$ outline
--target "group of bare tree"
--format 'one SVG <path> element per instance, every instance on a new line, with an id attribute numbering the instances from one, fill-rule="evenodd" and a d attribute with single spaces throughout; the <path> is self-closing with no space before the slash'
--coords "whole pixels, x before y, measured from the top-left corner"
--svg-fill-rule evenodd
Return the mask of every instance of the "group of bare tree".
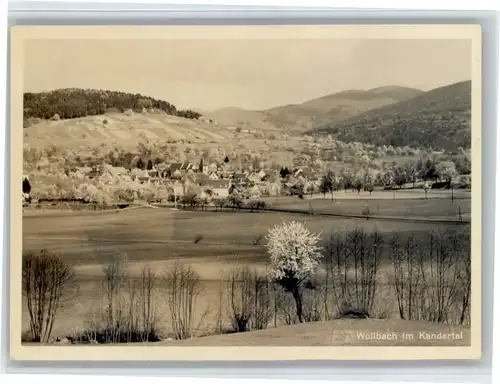
<path id="1" fill-rule="evenodd" d="M 357 229 L 343 233 L 333 233 L 323 241 L 323 247 L 316 247 L 315 243 L 318 238 L 308 239 L 309 234 L 298 223 L 296 237 L 288 237 L 286 232 L 277 232 L 275 240 L 291 241 L 294 247 L 293 253 L 282 253 L 291 260 L 271 258 L 270 265 L 274 273 L 260 273 L 249 268 L 233 269 L 220 285 L 218 318 L 215 326 L 218 332 L 242 332 L 274 326 L 355 316 L 359 318 L 392 316 L 380 309 L 380 296 L 389 293 L 395 314 L 405 320 L 421 320 L 444 323 L 465 324 L 470 323 L 471 275 L 471 259 L 470 232 L 462 229 L 452 229 L 419 233 L 400 233 L 389 236 Z M 73 341 L 83 343 L 109 343 L 154 341 L 160 339 L 159 323 L 170 325 L 171 338 L 186 339 L 197 335 L 211 308 L 201 311 L 202 284 L 198 275 L 191 267 L 176 262 L 158 275 L 147 265 L 137 277 L 132 277 L 122 259 L 117 257 L 104 266 L 99 307 L 87 329 L 73 336 Z M 27 252 L 23 255 L 23 273 L 22 286 L 29 315 L 30 340 L 37 342 L 49 342 L 56 317 L 66 301 L 73 298 L 78 287 L 73 269 L 58 256 L 43 250 L 37 253 Z M 315 251 L 316 259 L 309 259 L 296 245 L 301 237 L 304 245 Z M 157 306 L 159 299 L 165 303 L 167 319 L 160 319 Z M 313 268 L 314 260 L 318 261 L 317 268 Z M 276 250 L 283 252 L 282 244 Z M 299 266 L 295 271 L 291 266 Z"/>
<path id="2" fill-rule="evenodd" d="M 359 229 L 344 233 L 333 233 L 324 242 L 322 264 L 313 275 L 303 275 L 300 279 L 288 270 L 282 278 L 263 277 L 248 269 L 236 270 L 231 274 L 228 298 L 232 331 L 239 332 L 262 328 L 270 324 L 291 324 L 347 317 L 366 318 L 381 318 L 397 316 L 405 320 L 420 320 L 443 323 L 470 324 L 471 272 L 471 260 L 470 231 L 459 228 L 418 233 L 401 233 L 386 237 L 378 232 L 365 232 Z"/>
<path id="3" fill-rule="evenodd" d="M 99 306 L 93 310 L 88 328 L 67 337 L 78 343 L 123 343 L 156 341 L 160 340 L 160 321 L 157 304 L 160 298 L 166 302 L 169 310 L 167 322 L 171 325 L 171 335 L 176 339 L 185 339 L 193 336 L 203 318 L 197 318 L 197 300 L 202 290 L 199 277 L 190 267 L 177 262 L 167 268 L 162 275 L 156 274 L 150 266 L 145 266 L 138 277 L 131 276 L 122 258 L 117 256 L 104 266 Z M 49 342 L 56 316 L 67 301 L 73 299 L 78 286 L 73 269 L 57 255 L 43 250 L 37 253 L 27 251 L 23 256 L 23 290 L 29 315 L 30 335 L 26 339 L 35 342 Z"/>
<path id="4" fill-rule="evenodd" d="M 395 300 L 399 317 L 405 320 L 422 320 L 436 322 L 461 324 L 470 323 L 471 272 L 471 246 L 470 231 L 461 228 L 426 231 L 422 233 L 397 233 L 387 238 L 376 232 L 367 233 L 357 229 L 344 234 L 332 234 L 326 243 L 324 260 L 325 268 L 324 289 L 331 292 L 324 293 L 327 319 L 332 317 L 331 308 L 326 308 L 329 302 L 336 306 L 336 316 L 354 315 L 361 317 L 375 317 L 381 315 L 380 301 L 376 299 L 389 291 Z"/>
<path id="5" fill-rule="evenodd" d="M 373 310 L 378 282 L 377 277 L 379 271 L 383 247 L 383 239 L 379 232 L 366 233 L 358 229 L 346 234 L 331 234 L 325 248 L 325 290 L 331 289 L 334 302 L 337 308 L 338 313 L 345 313 L 349 311 L 354 311 L 368 316 Z M 330 297 L 327 291 L 325 298 Z"/>
<path id="6" fill-rule="evenodd" d="M 418 240 L 411 234 L 403 238 L 400 234 L 392 237 L 390 247 L 393 270 L 392 283 L 395 289 L 400 318 L 410 320 L 425 320 L 429 321 L 462 324 L 470 321 L 471 271 L 471 252 L 470 233 L 465 231 L 449 230 L 443 231 L 426 233 L 423 239 Z"/>

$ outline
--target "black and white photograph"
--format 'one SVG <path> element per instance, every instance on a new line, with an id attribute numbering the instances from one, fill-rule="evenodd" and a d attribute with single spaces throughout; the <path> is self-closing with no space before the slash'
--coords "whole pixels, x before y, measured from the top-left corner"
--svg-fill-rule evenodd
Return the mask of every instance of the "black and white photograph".
<path id="1" fill-rule="evenodd" d="M 219 353 L 231 359 L 279 358 L 273 348 L 280 347 L 296 359 L 318 353 L 324 358 L 479 358 L 481 329 L 481 71 L 481 28 L 473 25 L 437 26 L 303 26 L 27 27 L 13 28 L 12 84 L 11 305 L 11 342 L 19 356 L 42 360 L 46 350 L 62 359 L 112 359 L 113 353 L 140 358 L 194 359 L 199 347 L 210 361 Z"/>

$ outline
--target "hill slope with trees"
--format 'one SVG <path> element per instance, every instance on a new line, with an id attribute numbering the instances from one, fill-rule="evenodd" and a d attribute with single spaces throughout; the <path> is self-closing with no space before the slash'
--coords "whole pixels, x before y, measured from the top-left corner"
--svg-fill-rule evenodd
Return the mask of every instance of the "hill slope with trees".
<path id="1" fill-rule="evenodd" d="M 317 125 L 310 133 L 315 134 L 330 134 L 339 140 L 350 142 L 352 141 L 368 143 L 380 146 L 386 145 L 399 146 L 424 147 L 439 149 L 455 150 L 459 147 L 470 148 L 471 142 L 471 81 L 465 81 L 434 89 L 398 103 L 385 106 L 371 110 L 343 121 L 326 122 Z"/>
<path id="2" fill-rule="evenodd" d="M 139 94 L 134 94 L 116 91 L 92 89 L 66 88 L 68 89 L 59 89 L 48 92 L 32 93 L 24 93 L 24 127 L 29 126 L 32 119 L 51 119 L 55 117 L 63 119 L 68 119 L 96 115 L 102 115 L 109 111 L 122 112 L 129 110 L 140 112 L 144 109 L 156 109 L 161 110 L 170 115 L 194 119 L 202 116 L 198 113 L 190 110 L 179 110 L 172 104 L 168 102 Z"/>

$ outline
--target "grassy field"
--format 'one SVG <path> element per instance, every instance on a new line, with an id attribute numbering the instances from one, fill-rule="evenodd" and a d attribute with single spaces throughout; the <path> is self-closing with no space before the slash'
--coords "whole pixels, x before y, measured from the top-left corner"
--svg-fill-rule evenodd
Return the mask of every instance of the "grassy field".
<path id="1" fill-rule="evenodd" d="M 264 245 L 268 228 L 285 220 L 301 220 L 312 232 L 321 232 L 324 238 L 332 232 L 341 232 L 359 228 L 369 231 L 377 230 L 387 235 L 397 232 L 423 232 L 433 228 L 443 228 L 446 224 L 413 223 L 301 215 L 275 212 L 226 212 L 200 211 L 196 212 L 156 208 L 142 208 L 113 211 L 91 212 L 53 212 L 49 214 L 35 211 L 25 212 L 23 219 L 23 251 L 44 249 L 60 254 L 65 261 L 74 267 L 78 280 L 79 289 L 73 301 L 67 303 L 57 317 L 53 332 L 54 337 L 65 336 L 85 328 L 90 320 L 97 316 L 101 298 L 100 289 L 103 279 L 102 267 L 118 254 L 122 256 L 131 277 L 139 277 L 143 267 L 149 265 L 161 277 L 164 270 L 176 260 L 189 264 L 199 275 L 204 288 L 198 301 L 196 317 L 208 310 L 200 328 L 201 333 L 213 333 L 220 304 L 221 279 L 225 280 L 232 268 L 248 266 L 264 272 L 268 258 Z M 431 212 L 441 217 L 452 214 L 453 206 L 440 199 L 399 201 L 396 205 L 390 200 L 377 202 L 385 212 L 391 210 L 391 215 L 406 215 L 408 209 L 426 215 Z M 161 320 L 163 334 L 169 334 L 167 315 L 168 309 L 164 299 L 164 284 L 159 277 L 156 292 L 156 307 Z M 363 207 L 363 201 L 346 201 L 335 205 L 347 212 L 359 213 Z M 394 300 L 389 291 L 383 294 L 381 300 L 386 312 L 394 311 Z M 30 329 L 26 309 L 23 316 L 23 329 Z M 333 203 L 328 200 L 314 200 L 313 204 L 328 206 Z M 462 200 L 463 210 L 470 210 L 470 201 Z M 282 206 L 288 205 L 285 199 Z M 195 237 L 202 237 L 196 242 Z"/>
<path id="2" fill-rule="evenodd" d="M 360 215 L 367 206 L 371 215 L 395 217 L 403 217 L 425 219 L 451 219 L 459 220 L 460 213 L 463 220 L 470 220 L 471 206 L 470 191 L 457 191 L 452 201 L 450 191 L 428 191 L 428 199 L 425 199 L 423 190 L 404 190 L 402 191 L 375 191 L 371 195 L 367 192 L 335 192 L 333 198 L 329 193 L 325 196 L 321 195 L 306 196 L 303 200 L 295 196 L 263 199 L 272 207 L 286 209 L 299 209 L 307 211 L 311 210 L 316 213 L 351 215 Z"/>

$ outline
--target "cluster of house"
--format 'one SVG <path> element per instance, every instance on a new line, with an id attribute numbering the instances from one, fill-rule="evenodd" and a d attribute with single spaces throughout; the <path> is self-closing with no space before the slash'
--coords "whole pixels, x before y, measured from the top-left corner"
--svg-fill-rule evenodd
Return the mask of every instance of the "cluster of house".
<path id="1" fill-rule="evenodd" d="M 125 181 L 141 184 L 154 185 L 166 184 L 172 187 L 176 196 L 182 196 L 186 191 L 186 185 L 193 184 L 200 186 L 205 190 L 209 189 L 214 196 L 225 198 L 235 191 L 242 192 L 247 189 L 257 186 L 265 184 L 271 180 L 280 177 L 279 172 L 271 169 L 249 170 L 236 170 L 229 166 L 217 166 L 215 163 L 207 166 L 198 165 L 188 162 L 180 162 L 182 163 L 160 164 L 154 165 L 149 169 L 138 169 L 140 168 L 129 169 L 122 167 L 103 166 L 91 168 L 82 168 L 78 170 L 85 174 L 87 178 L 92 179 L 120 178 Z"/>
<path id="2" fill-rule="evenodd" d="M 181 163 L 159 164 L 153 165 L 148 169 L 115 167 L 108 164 L 92 167 L 79 167 L 71 171 L 78 174 L 82 181 L 86 179 L 94 180 L 105 183 L 114 183 L 117 179 L 127 183 L 134 183 L 145 186 L 149 185 L 154 186 L 165 185 L 172 190 L 175 196 L 180 197 L 186 194 L 190 185 L 199 186 L 203 195 L 209 190 L 212 197 L 224 198 L 236 191 L 250 197 L 259 194 L 264 189 L 269 190 L 269 185 L 278 183 L 280 193 L 287 189 L 293 189 L 297 181 L 303 181 L 307 180 L 319 182 L 320 177 L 313 177 L 314 173 L 305 168 L 295 169 L 285 176 L 275 169 L 240 169 L 240 167 L 234 167 L 229 164 L 218 165 L 214 163 L 207 166 L 199 165 L 189 162 L 179 162 Z M 23 191 L 23 202 L 27 202 L 30 196 L 29 191 Z M 23 175 L 23 180 L 29 180 L 29 175 Z"/>

